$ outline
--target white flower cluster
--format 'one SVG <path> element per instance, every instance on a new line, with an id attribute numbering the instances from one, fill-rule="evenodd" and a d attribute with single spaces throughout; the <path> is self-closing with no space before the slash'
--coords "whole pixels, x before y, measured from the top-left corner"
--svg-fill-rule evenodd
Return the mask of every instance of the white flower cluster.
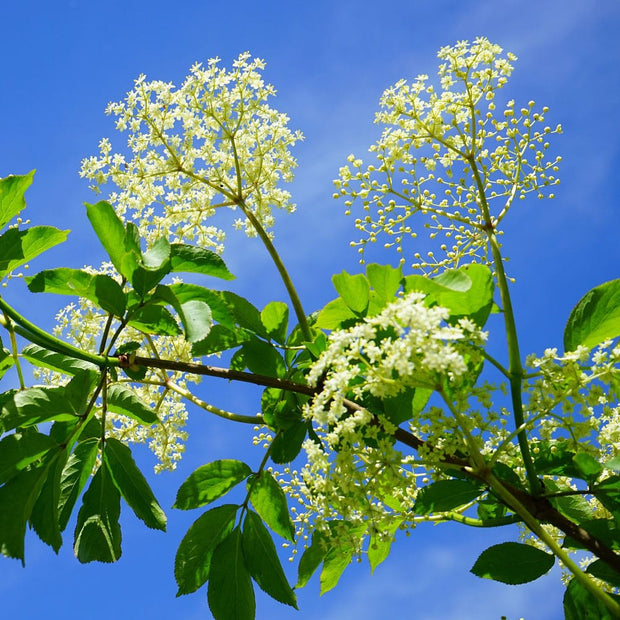
<path id="1" fill-rule="evenodd" d="M 502 49 L 482 37 L 470 44 L 465 41 L 440 49 L 439 89 L 430 83 L 427 75 L 420 75 L 411 85 L 402 79 L 383 93 L 375 122 L 385 125 L 381 138 L 371 148 L 379 163 L 365 167 L 361 159 L 349 155 L 349 164 L 341 168 L 334 197 L 344 197 L 348 214 L 355 199 L 361 200 L 365 214 L 354 221 L 364 236 L 352 245 L 358 247 L 363 259 L 366 244 L 376 242 L 380 233 L 389 236 L 384 247 L 394 247 L 402 256 L 404 239 L 418 236 L 408 222 L 413 214 L 425 216 L 431 239 L 443 234 L 446 241 L 441 246 L 444 257 L 436 257 L 432 251 L 425 256 L 416 251 L 413 267 L 433 273 L 456 264 L 465 256 L 486 257 L 487 234 L 490 228 L 499 234 L 497 227 L 516 197 L 523 198 L 532 191 L 542 198 L 548 194 L 547 188 L 559 182 L 554 176 L 560 157 L 546 162 L 547 136 L 562 130 L 542 125 L 547 107 L 536 113 L 533 101 L 518 111 L 510 100 L 502 114 L 496 115 L 495 92 L 504 86 L 513 69 L 514 54 L 502 55 Z"/>
<path id="2" fill-rule="evenodd" d="M 529 425 L 542 440 L 563 439 L 572 450 L 589 451 L 602 462 L 620 454 L 620 344 L 609 341 L 601 344 L 593 352 L 581 346 L 574 351 L 560 356 L 555 348 L 547 349 L 541 357 L 529 356 L 527 363 L 535 372 L 526 389 L 528 394 L 526 410 L 529 415 Z"/>
<path id="3" fill-rule="evenodd" d="M 136 222 L 142 235 L 151 241 L 161 236 L 170 236 L 222 251 L 225 234 L 218 227 L 204 224 L 221 207 L 242 207 L 252 212 L 262 227 L 268 230 L 273 224 L 273 207 L 294 211 L 290 193 L 280 187 L 280 181 L 291 182 L 296 162 L 289 149 L 302 135 L 287 128 L 288 117 L 271 108 L 266 101 L 276 91 L 260 77 L 264 62 L 245 53 L 239 56 L 230 71 L 219 66 L 219 59 L 210 59 L 205 67 L 196 63 L 179 89 L 161 81 L 148 82 L 142 74 L 123 102 L 108 104 L 107 113 L 115 115 L 117 130 L 128 132 L 128 156 L 114 151 L 108 138 L 100 141 L 100 154 L 83 160 L 80 175 L 92 181 L 92 188 L 97 191 L 109 180 L 119 188 L 108 197 L 119 215 L 125 214 Z M 244 228 L 248 235 L 255 236 L 255 229 L 246 217 L 235 221 L 236 228 Z"/>
<path id="4" fill-rule="evenodd" d="M 154 471 L 174 470 L 185 449 L 187 412 L 182 396 L 174 388 L 185 389 L 187 381 L 198 381 L 197 377 L 150 368 L 140 385 L 119 375 L 119 381 L 132 390 L 141 403 L 152 408 L 161 422 L 148 427 L 133 418 L 106 411 L 106 434 L 127 443 L 147 444 L 158 460 Z M 90 301 L 81 298 L 79 304 L 70 304 L 57 313 L 54 334 L 86 351 L 97 352 L 99 344 L 98 340 L 104 332 L 107 316 Z M 129 327 L 124 329 L 116 345 L 131 341 L 143 342 L 152 355 L 182 361 L 191 361 L 190 345 L 182 338 L 158 336 L 149 337 Z M 37 373 L 39 379 L 51 385 L 59 385 L 65 383 L 67 378 L 54 372 L 39 369 Z M 102 401 L 98 401 L 97 417 L 101 417 Z M 118 324 L 114 322 L 109 333 L 113 333 Z M 108 272 L 110 268 L 105 266 L 98 272 Z"/>
<path id="5" fill-rule="evenodd" d="M 350 399 L 362 401 L 369 395 L 383 399 L 392 397 L 411 386 L 434 390 L 447 381 L 456 388 L 461 378 L 468 373 L 468 361 L 479 358 L 476 346 L 484 341 L 487 335 L 469 320 L 462 320 L 456 325 L 445 324 L 450 312 L 443 307 L 425 305 L 423 293 L 413 292 L 394 301 L 381 312 L 350 328 L 331 332 L 326 349 L 312 367 L 308 376 L 309 383 L 320 386 L 321 391 L 306 405 L 305 416 L 312 421 L 321 445 L 310 439 L 303 443 L 308 462 L 300 472 L 288 470 L 289 481 L 284 483 L 285 489 L 303 505 L 303 511 L 296 510 L 299 527 L 303 531 L 312 522 L 314 527 L 325 528 L 328 521 L 342 519 L 361 528 L 357 543 L 360 547 L 368 531 L 385 532 L 396 526 L 410 527 L 414 523 L 408 519 L 417 491 L 416 477 L 429 474 L 425 467 L 416 468 L 414 459 L 395 449 L 393 438 L 387 432 L 395 428 L 388 420 L 378 418 L 364 408 L 354 406 Z M 441 426 L 445 435 L 447 426 L 444 419 Z"/>

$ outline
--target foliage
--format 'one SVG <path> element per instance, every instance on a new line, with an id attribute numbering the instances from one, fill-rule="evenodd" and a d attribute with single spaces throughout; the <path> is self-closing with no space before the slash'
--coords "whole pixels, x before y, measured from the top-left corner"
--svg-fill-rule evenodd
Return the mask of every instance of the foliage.
<path id="1" fill-rule="evenodd" d="M 620 451 L 620 279 L 593 288 L 576 306 L 566 324 L 563 355 L 553 348 L 523 361 L 498 235 L 513 202 L 530 194 L 551 197 L 560 158 L 548 159 L 548 137 L 561 131 L 543 125 L 547 109 L 511 102 L 498 114 L 494 97 L 509 79 L 515 57 L 483 39 L 440 49 L 439 89 L 425 76 L 386 89 L 376 121 L 385 127 L 372 150 L 378 162 L 369 165 L 352 155 L 340 172 L 335 194 L 356 217 L 361 253 L 382 236 L 397 253 L 399 266 L 367 264 L 363 273 L 333 275 L 336 299 L 308 315 L 272 241 L 273 207 L 293 211 L 290 194 L 282 188 L 296 164 L 288 148 L 301 138 L 266 101 L 275 91 L 261 80 L 262 61 L 243 53 L 228 72 L 215 61 L 195 66 L 181 88 L 140 77 L 123 102 L 109 104 L 119 130 L 128 132 L 128 153 L 114 152 L 110 140 L 101 140 L 98 156 L 83 160 L 82 173 L 98 192 L 107 181 L 117 185 L 108 200 L 86 205 L 86 215 L 110 261 L 98 267 L 47 269 L 25 279 L 30 292 L 73 296 L 75 301 L 60 312 L 54 334 L 40 329 L 2 297 L 0 322 L 7 335 L 6 347 L 0 343 L 0 376 L 14 369 L 18 387 L 0 394 L 0 552 L 23 562 L 26 525 L 57 552 L 69 522 L 75 523 L 74 548 L 78 562 L 115 562 L 121 555 L 120 505 L 124 501 L 147 527 L 165 531 L 167 519 L 129 446 L 147 442 L 160 461 L 155 470 L 174 469 L 184 449 L 187 404 L 235 422 L 258 425 L 255 444 L 267 446 L 257 465 L 226 458 L 201 465 L 179 487 L 174 509 L 201 511 L 179 545 L 174 572 L 180 596 L 206 586 L 210 610 L 217 619 L 255 617 L 254 584 L 281 603 L 297 608 L 295 589 L 289 584 L 276 549 L 277 540 L 302 546 L 296 588 L 303 587 L 319 568 L 322 593 L 334 587 L 351 560 L 366 554 L 372 570 L 386 559 L 397 532 L 427 521 L 453 521 L 472 527 L 521 526 L 523 541 L 507 541 L 484 550 L 470 570 L 477 576 L 514 584 L 536 580 L 559 561 L 570 577 L 563 602 L 566 618 L 620 616 Z M 220 256 L 225 233 L 206 221 L 224 207 L 242 214 L 234 226 L 261 239 L 289 294 L 291 306 L 276 300 L 259 309 L 246 299 L 207 282 L 234 278 Z M 0 276 L 5 277 L 67 237 L 67 232 L 48 226 L 25 227 L 20 218 L 33 173 L 0 179 Z M 226 411 L 198 397 L 194 385 L 202 375 L 263 386 L 259 417 Z M 502 314 L 508 361 L 495 360 L 485 348 L 490 313 Z M 422 226 L 445 242 L 406 269 L 409 244 Z M 28 388 L 23 370 L 27 361 L 41 384 Z M 207 366 L 203 358 L 223 353 L 228 367 Z M 590 555 L 581 567 L 572 553 L 585 550 Z M 234 487 L 242 494 L 240 504 L 226 497 Z"/>

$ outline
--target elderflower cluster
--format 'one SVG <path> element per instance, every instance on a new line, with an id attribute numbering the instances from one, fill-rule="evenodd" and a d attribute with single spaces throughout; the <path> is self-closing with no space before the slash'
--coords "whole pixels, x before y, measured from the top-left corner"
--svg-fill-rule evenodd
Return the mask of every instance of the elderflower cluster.
<path id="1" fill-rule="evenodd" d="M 198 381 L 198 377 L 159 369 L 148 369 L 146 375 L 140 384 L 119 376 L 119 382 L 131 389 L 142 404 L 153 409 L 160 422 L 149 426 L 127 416 L 107 411 L 105 415 L 106 434 L 126 443 L 146 444 L 158 460 L 154 468 L 156 473 L 166 470 L 174 470 L 185 449 L 187 412 L 181 392 L 185 391 L 188 381 Z M 85 351 L 97 352 L 101 336 L 105 331 L 107 316 L 90 301 L 81 298 L 78 304 L 73 303 L 60 310 L 56 317 L 55 335 Z M 142 342 L 146 350 L 160 357 L 182 361 L 192 361 L 190 346 L 183 338 L 163 336 L 146 337 L 141 332 L 126 326 L 116 342 L 117 347 L 128 341 Z M 37 368 L 38 379 L 52 385 L 61 385 L 66 381 L 66 377 L 55 372 Z M 104 265 L 98 272 L 111 274 L 113 270 L 110 265 Z M 113 334 L 118 325 L 115 320 L 108 332 Z M 102 402 L 97 403 L 98 417 L 102 415 Z"/>
<path id="2" fill-rule="evenodd" d="M 280 187 L 281 182 L 291 182 L 296 162 L 288 149 L 304 136 L 287 128 L 288 117 L 270 107 L 266 101 L 276 90 L 262 80 L 261 72 L 266 64 L 261 59 L 251 59 L 249 53 L 242 53 L 229 71 L 219 66 L 219 59 L 210 59 L 206 66 L 195 64 L 180 88 L 161 81 L 148 81 L 142 74 L 123 101 L 108 104 L 107 113 L 116 116 L 116 129 L 128 132 L 127 155 L 114 151 L 108 138 L 100 141 L 99 155 L 82 160 L 81 175 L 92 182 L 91 188 L 98 192 L 105 183 L 112 182 L 119 189 L 108 196 L 119 215 L 135 220 L 142 236 L 151 241 L 163 236 L 196 243 L 223 252 L 224 231 L 206 223 L 220 207 L 249 211 L 265 230 L 273 226 L 273 207 L 292 212 L 295 208 L 289 192 Z M 246 216 L 235 221 L 235 227 L 244 229 L 250 237 L 256 234 L 255 227 Z"/>
<path id="3" fill-rule="evenodd" d="M 541 440 L 563 439 L 567 446 L 576 451 L 589 451 L 602 462 L 620 454 L 620 344 L 609 341 L 603 343 L 591 352 L 583 345 L 561 357 L 555 348 L 547 349 L 541 357 L 529 356 L 526 363 L 534 372 L 527 386 L 528 399 L 526 405 L 529 426 L 536 429 L 536 433 Z"/>
<path id="4" fill-rule="evenodd" d="M 485 259 L 489 231 L 501 232 L 497 228 L 515 199 L 534 191 L 540 198 L 553 196 L 548 189 L 559 182 L 555 176 L 560 158 L 547 159 L 548 137 L 562 130 L 543 125 L 548 107 L 536 112 L 533 100 L 519 110 L 511 100 L 500 114 L 496 108 L 496 92 L 505 85 L 512 72 L 516 57 L 483 38 L 477 38 L 472 44 L 465 41 L 440 49 L 439 85 L 431 84 L 427 75 L 421 75 L 411 83 L 402 79 L 383 93 L 375 121 L 384 126 L 381 138 L 368 150 L 376 155 L 377 163 L 366 166 L 361 158 L 350 155 L 337 180 L 335 198 L 343 197 L 349 214 L 354 201 L 361 201 L 363 212 L 355 221 L 356 228 L 362 232 L 362 239 L 351 244 L 358 247 L 363 259 L 367 244 L 376 242 L 381 235 L 387 236 L 385 247 L 394 247 L 404 263 L 403 244 L 406 238 L 418 236 L 408 220 L 415 214 L 424 218 L 431 240 L 440 235 L 442 255 L 415 253 L 413 267 L 432 273 L 457 265 L 463 257 Z"/>
<path id="5" fill-rule="evenodd" d="M 320 391 L 305 407 L 304 415 L 312 422 L 317 437 L 304 441 L 307 463 L 300 472 L 288 470 L 289 480 L 284 483 L 285 490 L 304 507 L 296 511 L 300 530 L 332 527 L 334 520 L 345 520 L 358 551 L 368 531 L 384 532 L 414 525 L 409 518 L 417 490 L 416 478 L 429 472 L 416 465 L 413 458 L 396 450 L 390 432 L 396 428 L 388 420 L 352 403 L 351 399 L 366 403 L 373 397 L 388 399 L 411 387 L 433 389 L 447 382 L 455 389 L 478 356 L 477 345 L 484 341 L 487 335 L 469 320 L 462 320 L 456 325 L 445 324 L 450 312 L 441 307 L 424 305 L 424 294 L 414 292 L 393 301 L 381 312 L 350 328 L 331 332 L 326 349 L 312 367 L 308 376 L 309 384 L 320 386 Z M 451 426 L 441 420 L 442 434 Z M 411 424 L 418 425 L 421 421 L 415 418 Z M 358 535 L 352 533 L 358 525 Z"/>

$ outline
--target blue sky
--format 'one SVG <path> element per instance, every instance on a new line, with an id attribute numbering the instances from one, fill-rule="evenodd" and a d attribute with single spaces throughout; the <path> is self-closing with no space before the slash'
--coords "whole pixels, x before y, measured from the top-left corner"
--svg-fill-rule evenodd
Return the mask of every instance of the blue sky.
<path id="1" fill-rule="evenodd" d="M 614 0 L 587 3 L 575 0 L 520 0 L 420 1 L 258 2 L 108 0 L 103 2 L 4 0 L 0 44 L 0 176 L 37 169 L 26 212 L 32 222 L 73 229 L 68 242 L 32 264 L 32 268 L 96 264 L 103 258 L 88 227 L 82 205 L 95 199 L 77 173 L 81 159 L 96 152 L 99 138 L 114 134 L 112 121 L 102 113 L 108 101 L 121 99 L 138 74 L 180 83 L 192 64 L 218 55 L 226 65 L 246 49 L 267 61 L 266 77 L 279 91 L 273 105 L 291 116 L 291 127 L 302 129 L 307 139 L 294 150 L 300 164 L 292 190 L 299 212 L 279 219 L 275 239 L 309 311 L 320 307 L 334 296 L 329 277 L 337 271 L 357 269 L 357 255 L 347 244 L 355 235 L 352 219 L 344 217 L 342 205 L 332 200 L 332 180 L 350 152 L 363 154 L 379 133 L 372 121 L 380 93 L 396 80 L 436 71 L 438 48 L 483 35 L 520 57 L 505 94 L 522 104 L 531 99 L 550 108 L 548 123 L 562 123 L 565 134 L 553 140 L 563 159 L 555 201 L 526 200 L 509 215 L 503 240 L 511 274 L 518 277 L 513 292 L 524 354 L 561 344 L 564 321 L 574 304 L 589 288 L 618 276 L 620 215 L 614 183 L 620 164 L 620 41 L 620 5 Z M 172 569 L 175 547 L 198 514 L 170 510 L 178 484 L 197 466 L 216 458 L 235 457 L 258 463 L 262 454 L 250 447 L 251 432 L 192 411 L 186 457 L 175 474 L 155 476 L 151 482 L 170 519 L 167 535 L 146 530 L 126 509 L 123 514 L 124 552 L 118 564 L 81 566 L 72 556 L 70 527 L 59 557 L 29 534 L 25 571 L 17 561 L 0 558 L 0 595 L 4 617 L 20 620 L 35 618 L 209 618 L 205 590 L 176 600 Z M 500 619 L 552 620 L 562 617 L 559 573 L 527 586 L 510 587 L 479 579 L 467 573 L 479 553 L 492 542 L 514 539 L 514 530 L 484 532 L 448 526 L 426 527 L 398 541 L 390 558 L 370 577 L 367 564 L 350 566 L 337 589 L 319 598 L 316 578 L 300 594 L 300 613 L 258 595 L 257 618 L 371 619 L 385 617 L 431 620 Z M 286 297 L 262 248 L 231 231 L 225 259 L 237 278 L 232 287 L 259 305 Z M 47 328 L 63 300 L 30 296 L 18 281 L 2 292 L 8 302 Z M 246 414 L 256 412 L 255 391 L 234 388 L 233 392 L 211 381 L 206 387 L 230 408 Z M 149 454 L 138 456 L 147 468 L 153 464 Z"/>

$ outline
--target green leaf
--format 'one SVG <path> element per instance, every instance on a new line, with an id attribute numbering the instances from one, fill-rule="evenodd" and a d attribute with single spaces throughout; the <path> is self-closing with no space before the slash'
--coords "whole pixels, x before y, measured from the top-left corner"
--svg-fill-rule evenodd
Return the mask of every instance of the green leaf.
<path id="1" fill-rule="evenodd" d="M 389 265 L 368 264 L 366 268 L 366 275 L 369 282 L 378 297 L 381 307 L 386 305 L 394 300 L 397 292 L 400 287 L 402 279 L 402 271 L 400 267 L 396 268 Z"/>
<path id="2" fill-rule="evenodd" d="M 620 574 L 602 560 L 599 559 L 588 565 L 586 572 L 597 578 L 605 581 L 616 588 L 620 588 Z"/>
<path id="3" fill-rule="evenodd" d="M 163 278 L 170 273 L 171 269 L 170 253 L 171 251 L 169 242 L 164 238 L 160 238 L 155 243 L 148 251 L 144 253 L 142 264 L 136 266 L 131 275 L 130 281 L 134 289 L 139 296 L 143 298 L 160 283 Z M 137 250 L 139 253 L 139 243 Z"/>
<path id="4" fill-rule="evenodd" d="M 14 228 L 8 230 L 0 236 L 0 277 L 27 263 L 50 248 L 65 241 L 69 232 L 67 229 L 63 231 L 53 227 L 45 226 L 36 226 L 25 230 Z"/>
<path id="5" fill-rule="evenodd" d="M 238 506 L 229 504 L 220 506 L 209 510 L 196 520 L 189 529 L 180 544 L 176 554 L 174 571 L 178 588 L 177 597 L 195 591 L 205 583 L 209 577 L 212 555 L 214 550 L 220 543 L 233 529 Z"/>
<path id="6" fill-rule="evenodd" d="M 271 537 L 258 515 L 252 511 L 248 511 L 244 523 L 242 537 L 243 551 L 247 567 L 252 577 L 256 581 L 263 591 L 279 602 L 289 605 L 297 609 L 297 603 L 295 594 L 288 582 L 277 554 L 275 546 Z"/>
<path id="7" fill-rule="evenodd" d="M 449 511 L 464 505 L 474 500 L 481 495 L 481 489 L 464 480 L 441 480 L 423 487 L 419 492 L 416 499 L 414 509 L 417 514 L 423 515 Z"/>
<path id="8" fill-rule="evenodd" d="M 271 457 L 274 463 L 279 464 L 289 463 L 294 460 L 301 450 L 302 445 L 307 433 L 307 425 L 305 421 L 297 421 L 290 427 L 277 433 L 271 445 Z"/>
<path id="9" fill-rule="evenodd" d="M 298 588 L 304 587 L 322 562 L 327 552 L 328 548 L 324 535 L 316 529 L 312 535 L 311 545 L 305 549 L 298 566 L 298 578 L 296 586 Z"/>
<path id="10" fill-rule="evenodd" d="M 267 525 L 275 532 L 284 538 L 290 541 L 294 540 L 295 529 L 289 514 L 286 496 L 273 476 L 267 470 L 262 470 L 259 474 L 251 477 L 248 483 L 250 491 L 250 499 L 256 511 Z"/>
<path id="11" fill-rule="evenodd" d="M 49 436 L 41 434 L 37 432 L 29 432 L 27 433 L 15 433 L 5 436 L 0 442 L 0 483 L 3 483 L 10 479 L 20 471 L 41 458 L 50 450 L 58 446 Z"/>
<path id="12" fill-rule="evenodd" d="M 242 547 L 242 536 L 238 526 L 216 547 L 212 557 L 208 588 L 208 603 L 215 620 L 255 620 L 255 600 L 253 587 L 250 574 L 246 565 Z"/>
<path id="13" fill-rule="evenodd" d="M 193 299 L 188 299 L 183 302 L 177 297 L 171 287 L 163 286 L 159 285 L 156 290 L 155 295 L 173 307 L 178 313 L 185 330 L 185 337 L 188 342 L 195 343 L 203 340 L 208 336 L 213 324 L 213 319 L 211 310 L 208 304 L 201 300 Z"/>
<path id="14" fill-rule="evenodd" d="M 260 313 L 257 308 L 246 299 L 234 293 L 227 291 L 221 291 L 221 295 L 226 304 L 230 307 L 235 319 L 236 324 L 240 327 L 244 328 L 264 338 L 268 338 L 268 334 L 262 322 Z"/>
<path id="15" fill-rule="evenodd" d="M 288 324 L 288 316 L 289 312 L 288 307 L 284 302 L 273 302 L 268 303 L 261 312 L 261 321 L 269 336 L 279 343 L 284 344 L 286 340 Z"/>
<path id="16" fill-rule="evenodd" d="M 117 561 L 121 555 L 121 530 L 118 521 L 120 514 L 120 494 L 113 482 L 105 464 L 101 464 L 83 497 L 83 502 L 78 515 L 75 531 L 74 551 L 77 558 L 82 564 L 97 561 L 109 563 Z"/>
<path id="17" fill-rule="evenodd" d="M 579 301 L 570 314 L 564 333 L 564 345 L 565 351 L 573 351 L 580 345 L 592 348 L 606 340 L 614 339 L 620 335 L 620 278 L 605 283 L 591 290 Z"/>
<path id="18" fill-rule="evenodd" d="M 21 212 L 27 206 L 23 195 L 32 182 L 35 171 L 34 169 L 26 175 L 11 175 L 4 178 L 0 179 L 0 229 L 4 227 L 10 220 Z"/>
<path id="19" fill-rule="evenodd" d="M 360 315 L 364 314 L 368 306 L 370 297 L 370 287 L 368 279 L 362 274 L 351 275 L 344 271 L 342 273 L 332 276 L 332 282 L 337 292 L 348 307 L 356 314 Z"/>
<path id="20" fill-rule="evenodd" d="M 376 530 L 371 535 L 367 554 L 371 569 L 372 574 L 377 566 L 385 560 L 389 554 L 391 546 L 394 540 L 394 535 L 399 526 L 401 521 L 395 521 L 385 530 L 380 532 Z"/>
<path id="21" fill-rule="evenodd" d="M 147 481 L 133 459 L 130 448 L 114 438 L 108 437 L 105 442 L 104 458 L 113 481 L 122 496 L 138 518 L 142 520 L 148 527 L 165 531 L 166 527 L 166 516 L 156 499 Z"/>
<path id="22" fill-rule="evenodd" d="M 340 296 L 326 305 L 319 313 L 315 324 L 317 328 L 321 329 L 332 330 L 340 328 L 344 324 L 358 318 L 356 314 L 352 311 Z"/>
<path id="23" fill-rule="evenodd" d="M 613 471 L 620 472 L 620 455 L 616 455 L 616 456 L 605 462 L 604 467 Z"/>
<path id="24" fill-rule="evenodd" d="M 177 283 L 169 285 L 164 285 L 171 290 L 180 303 L 199 300 L 205 302 L 211 309 L 214 321 L 228 328 L 234 328 L 235 322 L 235 316 L 230 306 L 223 298 L 221 291 L 214 291 L 195 284 L 187 283 Z"/>
<path id="25" fill-rule="evenodd" d="M 556 475 L 581 478 L 581 472 L 576 468 L 573 458 L 575 454 L 565 440 L 561 440 L 551 441 L 539 441 L 532 444 L 535 468 L 541 474 Z"/>
<path id="26" fill-rule="evenodd" d="M 43 271 L 33 276 L 25 277 L 29 290 L 34 293 L 42 292 L 66 295 L 73 295 L 85 298 L 95 303 L 105 310 L 119 317 L 123 317 L 126 307 L 126 295 L 119 284 L 110 276 L 103 274 L 93 274 L 77 269 L 61 268 Z"/>
<path id="27" fill-rule="evenodd" d="M 95 438 L 91 438 L 77 444 L 73 452 L 69 457 L 61 475 L 60 484 L 60 493 L 58 505 L 59 509 L 59 525 L 61 532 L 65 529 L 77 500 L 92 472 L 96 459 L 99 441 Z"/>
<path id="28" fill-rule="evenodd" d="M 59 523 L 59 515 L 58 506 L 61 489 L 60 484 L 61 475 L 67 459 L 67 453 L 63 450 L 59 450 L 49 465 L 48 473 L 38 497 L 34 505 L 30 518 L 30 524 L 42 541 L 51 546 L 57 554 L 62 544 L 62 538 Z"/>
<path id="29" fill-rule="evenodd" d="M 613 620 L 614 616 L 601 601 L 590 593 L 583 585 L 573 578 L 569 583 L 565 592 L 563 600 L 563 604 L 565 620 Z M 613 597 L 618 600 L 618 597 Z"/>
<path id="30" fill-rule="evenodd" d="M 202 248 L 194 246 L 182 244 L 172 244 L 170 257 L 172 268 L 172 272 L 180 272 L 199 273 L 205 275 L 217 277 L 226 280 L 231 280 L 235 278 L 229 271 L 221 257 L 212 251 Z"/>
<path id="31" fill-rule="evenodd" d="M 573 461 L 575 465 L 580 472 L 583 479 L 591 481 L 595 480 L 603 470 L 603 466 L 591 455 L 585 452 L 578 452 L 573 457 Z"/>
<path id="32" fill-rule="evenodd" d="M 353 556 L 353 549 L 343 549 L 339 547 L 332 547 L 326 554 L 323 562 L 323 566 L 320 577 L 320 594 L 322 595 L 335 587 L 347 566 L 350 564 Z"/>
<path id="33" fill-rule="evenodd" d="M 116 214 L 111 205 L 103 200 L 93 205 L 86 203 L 87 216 L 97 236 L 117 271 L 127 279 L 131 281 L 134 270 L 139 266 L 141 255 L 135 233 L 131 227 L 126 230 L 121 219 Z"/>
<path id="34" fill-rule="evenodd" d="M 198 342 L 195 342 L 192 347 L 192 355 L 196 356 L 209 355 L 213 353 L 234 348 L 252 339 L 253 337 L 252 333 L 242 328 L 236 328 L 230 329 L 217 324 L 212 326 L 207 337 Z"/>
<path id="35" fill-rule="evenodd" d="M 260 374 L 275 377 L 284 377 L 286 370 L 284 361 L 280 353 L 276 350 L 274 346 L 257 338 L 253 338 L 243 344 L 240 350 L 245 364 L 250 371 L 256 374 Z"/>
<path id="36" fill-rule="evenodd" d="M 74 375 L 82 370 L 98 371 L 98 367 L 88 362 L 64 355 L 44 348 L 34 344 L 29 344 L 22 350 L 21 355 L 31 363 L 36 366 L 46 368 L 66 374 Z"/>
<path id="37" fill-rule="evenodd" d="M 157 415 L 154 410 L 142 403 L 132 390 L 119 384 L 112 384 L 107 391 L 107 404 L 110 411 L 127 416 L 146 425 L 150 425 L 159 422 Z"/>
<path id="38" fill-rule="evenodd" d="M 483 552 L 476 561 L 470 572 L 480 577 L 514 585 L 530 582 L 542 576 L 552 568 L 555 559 L 553 555 L 529 545 L 513 542 L 507 542 L 491 546 Z"/>
<path id="39" fill-rule="evenodd" d="M 131 319 L 128 324 L 142 332 L 149 334 L 153 334 L 169 336 L 178 336 L 181 332 L 176 321 L 169 311 L 162 307 L 154 305 L 149 305 L 136 309 L 131 312 Z"/>
<path id="40" fill-rule="evenodd" d="M 195 470 L 185 481 L 178 490 L 175 503 L 172 508 L 186 510 L 196 508 L 208 504 L 222 496 L 252 473 L 250 467 L 241 461 L 228 459 L 226 460 L 217 460 L 202 466 Z"/>
<path id="41" fill-rule="evenodd" d="M 4 556 L 21 559 L 24 566 L 24 541 L 27 521 L 30 517 L 32 510 L 47 475 L 47 466 L 23 471 L 0 487 L 0 552 Z"/>
<path id="42" fill-rule="evenodd" d="M 593 517 L 592 508 L 587 500 L 581 495 L 566 495 L 568 496 L 553 497 L 549 499 L 552 504 L 561 514 L 578 523 Z M 549 478 L 544 479 L 545 489 L 548 493 L 569 492 L 573 490 L 567 485 Z"/>
<path id="43" fill-rule="evenodd" d="M 11 352 L 7 349 L 3 347 L 1 339 L 0 340 L 0 378 L 15 364 L 15 360 Z"/>

